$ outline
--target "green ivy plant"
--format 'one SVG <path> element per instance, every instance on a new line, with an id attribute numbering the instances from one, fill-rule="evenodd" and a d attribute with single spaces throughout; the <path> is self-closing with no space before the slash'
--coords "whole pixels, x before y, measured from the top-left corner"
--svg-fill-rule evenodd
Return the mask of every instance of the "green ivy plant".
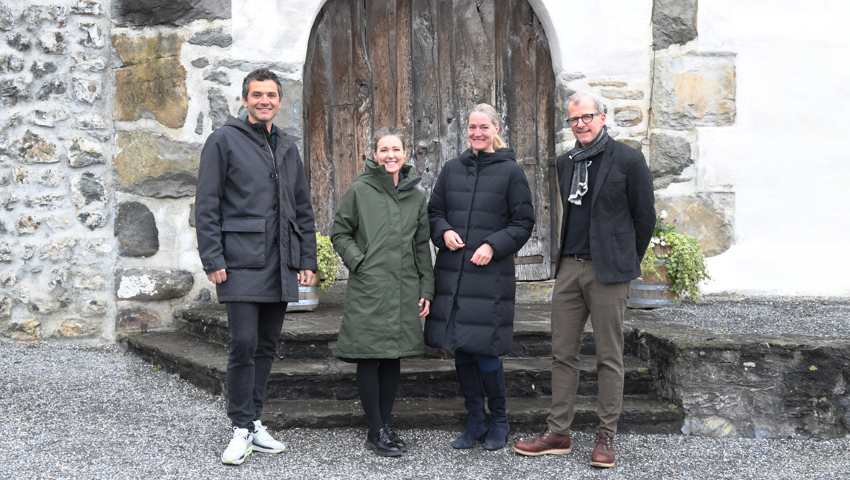
<path id="1" fill-rule="evenodd" d="M 317 257 L 318 269 L 317 274 L 321 279 L 319 287 L 321 291 L 327 292 L 335 282 L 338 277 L 341 261 L 335 251 L 329 237 L 316 231 L 317 247 Z"/>
<path id="2" fill-rule="evenodd" d="M 656 227 L 649 247 L 641 263 L 642 276 L 647 278 L 658 274 L 658 265 L 666 265 L 667 278 L 672 284 L 669 289 L 680 299 L 696 299 L 700 295 L 698 284 L 711 278 L 708 272 L 705 258 L 696 239 L 676 231 L 677 222 L 673 219 L 672 223 L 666 222 L 667 212 L 662 210 L 656 217 Z M 659 255 L 653 247 L 659 247 L 670 246 L 666 253 Z"/>

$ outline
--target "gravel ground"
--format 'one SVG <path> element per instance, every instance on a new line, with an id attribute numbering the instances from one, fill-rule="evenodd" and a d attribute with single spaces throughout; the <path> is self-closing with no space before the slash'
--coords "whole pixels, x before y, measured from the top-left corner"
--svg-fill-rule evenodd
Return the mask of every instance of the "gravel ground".
<path id="1" fill-rule="evenodd" d="M 116 345 L 83 345 L 57 342 L 23 343 L 0 339 L 0 451 L 4 452 L 0 467 L 0 479 L 226 479 L 232 478 L 423 479 L 538 479 L 561 478 L 652 479 L 686 478 L 691 479 L 850 479 L 850 438 L 825 441 L 798 440 L 713 439 L 678 435 L 620 435 L 616 437 L 617 466 L 603 471 L 588 466 L 592 438 L 589 434 L 575 433 L 573 454 L 530 458 L 515 454 L 508 448 L 493 453 L 477 448 L 462 451 L 452 449 L 448 443 L 460 432 L 437 430 L 401 431 L 411 450 L 401 458 L 379 458 L 363 448 L 364 429 L 294 429 L 273 433 L 289 446 L 281 455 L 255 453 L 241 467 L 224 467 L 218 459 L 229 438 L 224 401 L 146 363 Z M 807 334 L 848 336 L 848 299 L 805 299 L 708 297 L 699 303 L 662 314 L 697 322 L 700 328 L 740 333 L 771 329 L 773 333 L 806 333 L 797 328 L 806 323 Z M 512 432 L 511 441 L 533 436 L 536 432 Z"/>

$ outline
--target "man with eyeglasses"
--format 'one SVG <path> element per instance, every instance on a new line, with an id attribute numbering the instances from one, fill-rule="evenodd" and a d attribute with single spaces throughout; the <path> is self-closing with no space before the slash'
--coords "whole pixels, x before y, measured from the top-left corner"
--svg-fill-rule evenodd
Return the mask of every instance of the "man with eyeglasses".
<path id="1" fill-rule="evenodd" d="M 523 455 L 566 454 L 571 452 L 570 426 L 573 421 L 580 366 L 579 355 L 582 334 L 587 320 L 591 319 L 596 349 L 599 390 L 597 409 L 600 421 L 596 429 L 596 438 L 590 465 L 607 469 L 615 463 L 613 440 L 622 406 L 624 377 L 623 358 L 624 341 L 622 327 L 629 282 L 640 275 L 640 262 L 649 244 L 655 221 L 654 197 L 652 176 L 641 152 L 616 141 L 608 135 L 603 104 L 599 97 L 590 93 L 575 93 L 568 101 L 568 122 L 577 141 L 574 148 L 556 160 L 563 208 L 559 263 L 556 268 L 556 280 L 553 292 L 551 322 L 553 358 L 552 375 L 552 404 L 546 428 L 532 441 L 519 441 L 514 446 L 515 451 Z"/>

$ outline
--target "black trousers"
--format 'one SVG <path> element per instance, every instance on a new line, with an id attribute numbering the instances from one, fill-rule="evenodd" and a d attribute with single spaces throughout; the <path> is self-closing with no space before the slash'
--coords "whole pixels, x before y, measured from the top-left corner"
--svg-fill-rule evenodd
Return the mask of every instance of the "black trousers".
<path id="1" fill-rule="evenodd" d="M 253 430 L 253 420 L 260 420 L 267 383 L 274 358 L 287 307 L 287 302 L 271 303 L 230 302 L 226 304 L 228 316 L 228 326 L 230 339 L 228 345 L 228 361 L 226 375 L 228 402 L 227 412 L 233 426 Z"/>

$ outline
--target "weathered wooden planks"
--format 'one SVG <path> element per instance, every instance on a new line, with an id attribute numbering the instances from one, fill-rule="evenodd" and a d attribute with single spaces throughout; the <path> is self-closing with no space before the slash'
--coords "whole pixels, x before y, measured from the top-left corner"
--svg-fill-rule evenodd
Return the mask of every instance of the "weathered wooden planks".
<path id="1" fill-rule="evenodd" d="M 428 196 L 443 164 L 467 148 L 466 122 L 470 107 L 483 102 L 492 104 L 503 118 L 502 136 L 516 152 L 532 190 L 537 223 L 532 238 L 517 256 L 517 278 L 523 280 L 547 279 L 551 272 L 550 256 L 557 251 L 557 193 L 554 164 L 553 78 L 548 41 L 527 0 L 329 0 L 320 13 L 310 42 L 305 70 L 305 122 L 309 147 L 305 145 L 305 161 L 309 166 L 311 188 L 319 230 L 329 232 L 333 213 L 371 150 L 369 143 L 373 130 L 382 126 L 398 126 L 408 137 L 408 159 L 423 177 L 420 187 Z"/>

